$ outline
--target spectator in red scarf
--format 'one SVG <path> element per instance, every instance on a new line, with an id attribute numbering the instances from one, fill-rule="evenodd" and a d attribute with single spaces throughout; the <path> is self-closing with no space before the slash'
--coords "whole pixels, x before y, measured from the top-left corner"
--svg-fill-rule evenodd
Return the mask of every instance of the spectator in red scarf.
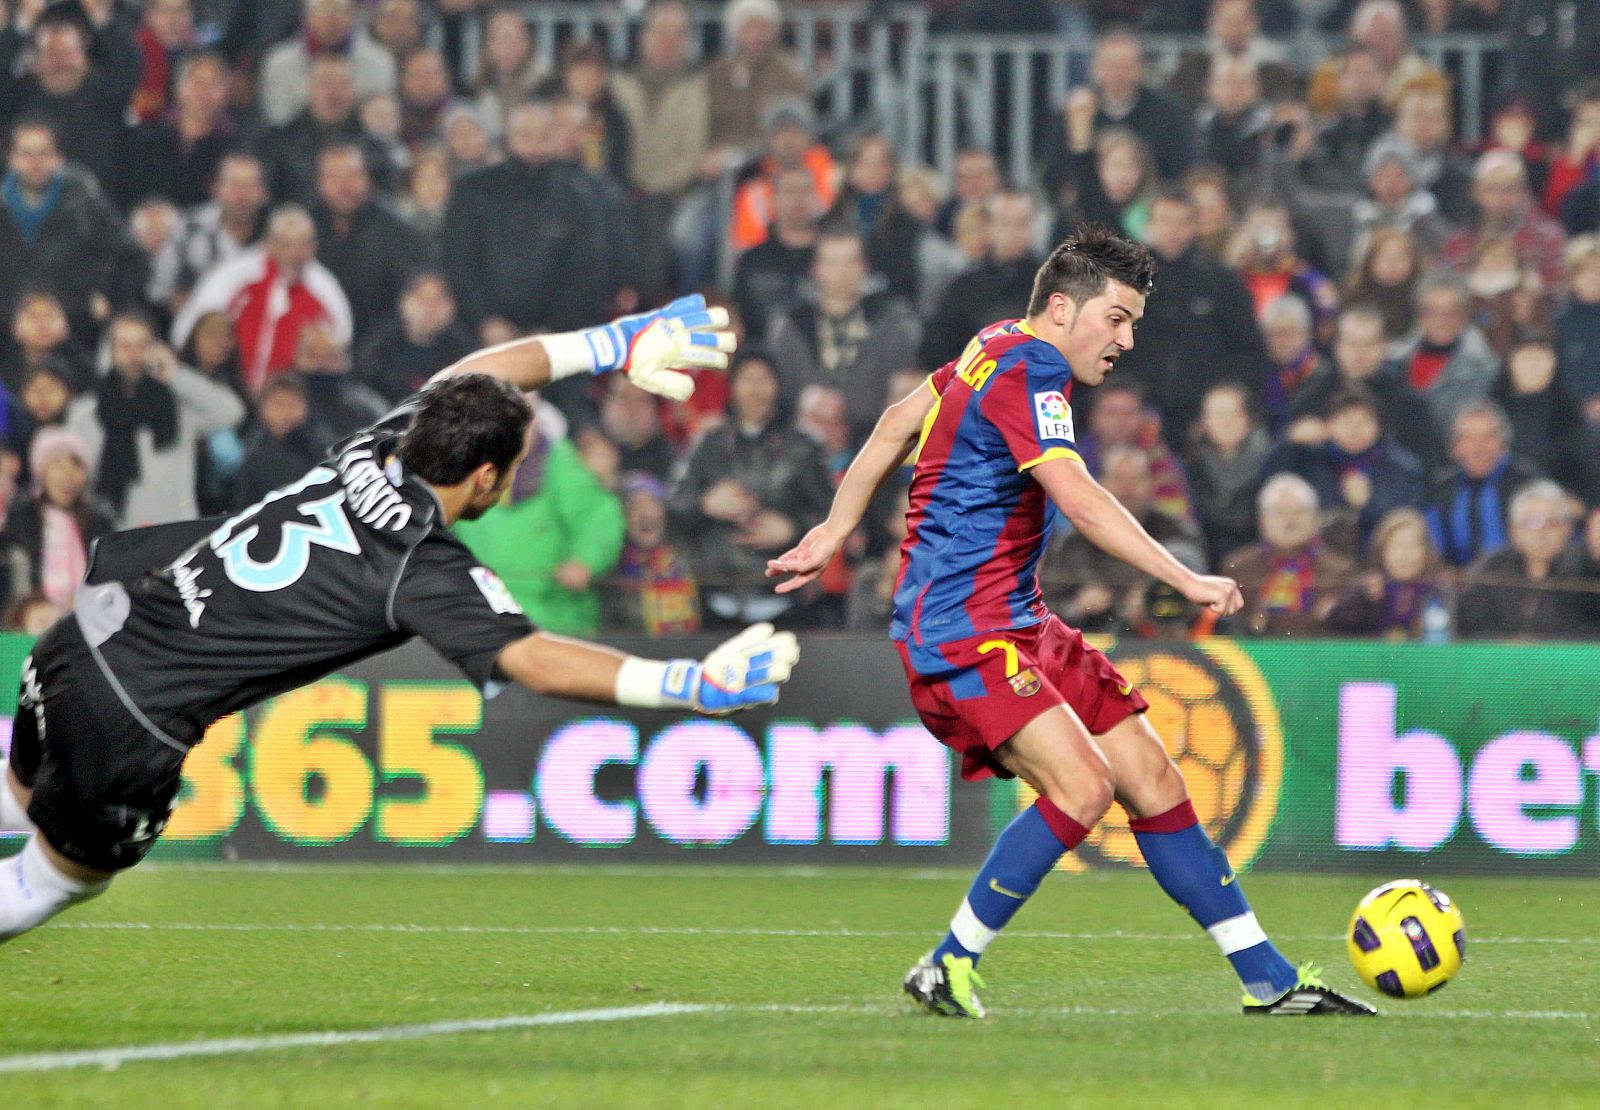
<path id="1" fill-rule="evenodd" d="M 1349 585 L 1329 614 L 1325 625 L 1334 632 L 1398 640 L 1417 639 L 1421 633 L 1422 611 L 1431 602 L 1443 600 L 1444 580 L 1443 565 L 1421 512 L 1411 508 L 1399 508 L 1385 515 L 1374 530 L 1370 548 L 1371 569 Z"/>
<path id="2" fill-rule="evenodd" d="M 1265 483 L 1257 499 L 1260 542 L 1237 550 L 1225 560 L 1221 572 L 1237 580 L 1247 602 L 1237 619 L 1242 631 L 1254 635 L 1288 635 L 1312 633 L 1321 625 L 1348 584 L 1352 568 L 1350 560 L 1327 549 L 1321 538 L 1316 491 L 1302 477 L 1288 473 L 1274 476 Z"/>
<path id="3" fill-rule="evenodd" d="M 693 634 L 701 629 L 699 591 L 687 556 L 667 535 L 666 490 L 660 480 L 648 474 L 630 473 L 623 478 L 620 491 L 624 504 L 626 531 L 621 555 L 602 592 L 602 626 L 609 630 L 644 633 L 652 635 Z"/>
<path id="4" fill-rule="evenodd" d="M 142 73 L 129 107 L 129 113 L 137 123 L 149 123 L 161 118 L 169 106 L 174 72 L 182 58 L 194 45 L 194 21 L 191 0 L 146 0 L 140 25 L 135 33 L 135 40 L 143 60 Z"/>

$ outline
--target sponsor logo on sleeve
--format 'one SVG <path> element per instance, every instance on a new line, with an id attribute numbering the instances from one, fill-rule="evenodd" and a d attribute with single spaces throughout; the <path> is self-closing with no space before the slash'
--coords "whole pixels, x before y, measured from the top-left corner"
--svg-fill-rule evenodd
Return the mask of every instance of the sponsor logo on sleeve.
<path id="1" fill-rule="evenodd" d="M 475 566 L 470 571 L 471 577 L 490 606 L 495 612 L 505 614 L 522 614 L 523 610 L 500 578 L 487 567 Z"/>
<path id="2" fill-rule="evenodd" d="M 1073 441 L 1073 427 L 1071 409 L 1065 396 L 1059 391 L 1034 392 L 1033 398 L 1040 441 L 1055 440 Z"/>

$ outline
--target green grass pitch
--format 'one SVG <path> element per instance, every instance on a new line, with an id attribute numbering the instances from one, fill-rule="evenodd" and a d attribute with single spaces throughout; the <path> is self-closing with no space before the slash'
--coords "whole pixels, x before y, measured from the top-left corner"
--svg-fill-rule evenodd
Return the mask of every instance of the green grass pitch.
<path id="1" fill-rule="evenodd" d="M 941 932 L 966 882 L 959 874 L 852 868 L 822 872 L 706 867 L 634 869 L 300 867 L 276 870 L 175 865 L 132 872 L 102 898 L 0 949 L 0 1107 L 39 1107 L 490 1106 L 1096 1106 L 1600 1106 L 1600 881 L 1456 879 L 1441 882 L 1466 913 L 1469 958 L 1458 981 L 1425 1001 L 1381 1003 L 1382 1019 L 1259 1020 L 1239 1015 L 1236 982 L 1208 940 L 1141 873 L 1054 877 L 986 957 L 988 1022 L 962 1022 L 916 1015 L 898 992 L 901 975 Z M 1270 874 L 1244 877 L 1258 914 L 1292 959 L 1319 959 L 1337 983 L 1357 986 L 1340 938 L 1350 910 L 1373 878 Z M 171 1058 L 89 1059 L 87 1066 L 43 1070 L 57 1052 L 129 1047 Z M 509 1018 L 508 1027 L 455 1029 L 433 1023 Z M 199 1042 L 238 1038 L 226 1053 L 194 1056 Z"/>

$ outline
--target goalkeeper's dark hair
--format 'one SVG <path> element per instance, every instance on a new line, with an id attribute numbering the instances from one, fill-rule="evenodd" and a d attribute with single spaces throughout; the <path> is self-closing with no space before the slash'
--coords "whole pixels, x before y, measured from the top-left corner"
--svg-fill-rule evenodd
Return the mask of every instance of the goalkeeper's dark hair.
<path id="1" fill-rule="evenodd" d="M 1044 312 L 1051 294 L 1061 292 L 1078 307 L 1104 292 L 1109 281 L 1119 282 L 1147 296 L 1153 290 L 1156 266 L 1153 256 L 1145 246 L 1125 238 L 1099 224 L 1080 225 L 1058 245 L 1037 272 L 1027 312 L 1031 316 Z"/>
<path id="2" fill-rule="evenodd" d="M 461 482 L 484 463 L 491 463 L 505 474 L 522 450 L 528 426 L 534 416 L 531 406 L 521 392 L 505 381 L 478 372 L 450 376 L 424 388 L 418 396 L 418 408 L 413 424 L 401 439 L 396 453 L 405 467 L 432 485 L 449 486 Z"/>

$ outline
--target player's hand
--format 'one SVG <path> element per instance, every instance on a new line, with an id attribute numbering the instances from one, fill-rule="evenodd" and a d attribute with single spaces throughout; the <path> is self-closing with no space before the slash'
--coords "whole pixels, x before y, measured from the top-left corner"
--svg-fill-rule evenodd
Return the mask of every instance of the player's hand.
<path id="1" fill-rule="evenodd" d="M 753 625 L 712 651 L 702 662 L 691 664 L 682 693 L 686 704 L 700 713 L 719 716 L 760 705 L 771 704 L 778 700 L 780 687 L 789 677 L 799 655 L 798 642 L 792 632 L 776 632 L 770 623 Z"/>
<path id="2" fill-rule="evenodd" d="M 1243 597 L 1238 583 L 1227 576 L 1197 575 L 1182 589 L 1183 594 L 1192 603 L 1206 606 L 1221 616 L 1231 616 L 1243 608 Z"/>
<path id="3" fill-rule="evenodd" d="M 775 592 L 782 594 L 796 590 L 817 578 L 841 547 L 845 537 L 835 536 L 825 523 L 813 528 L 790 550 L 768 561 L 765 572 L 767 577 L 780 577 L 786 574 L 793 576 L 775 586 Z"/>

